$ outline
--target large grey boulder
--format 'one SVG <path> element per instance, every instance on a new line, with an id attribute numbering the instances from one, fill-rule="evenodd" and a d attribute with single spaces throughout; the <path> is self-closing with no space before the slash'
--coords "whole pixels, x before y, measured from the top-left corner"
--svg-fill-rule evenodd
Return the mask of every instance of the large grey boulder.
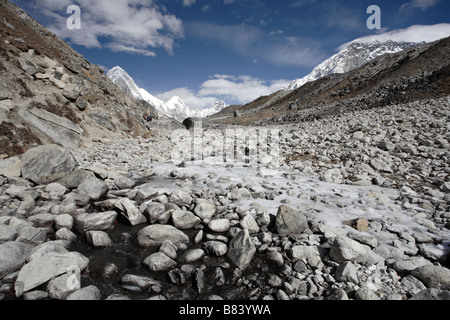
<path id="1" fill-rule="evenodd" d="M 69 151 L 57 145 L 44 145 L 30 149 L 21 156 L 22 166 L 22 177 L 30 180 L 34 182 L 39 183 L 42 177 L 59 173 L 63 173 L 72 172 L 78 165 L 77 161 Z"/>
<path id="2" fill-rule="evenodd" d="M 437 266 L 430 264 L 426 264 L 428 265 L 421 266 L 415 269 L 410 274 L 415 277 L 421 281 L 429 288 L 433 288 L 443 290 L 450 290 L 450 270 L 444 267 Z"/>
<path id="3" fill-rule="evenodd" d="M 13 272 L 21 267 L 25 264 L 26 260 L 32 249 L 32 246 L 20 242 L 10 241 L 0 245 L 0 279 Z"/>
<path id="4" fill-rule="evenodd" d="M 144 228 L 139 231 L 137 235 L 137 240 L 139 245 L 143 247 L 154 247 L 159 246 L 166 240 L 172 241 L 175 245 L 179 243 L 189 243 L 189 238 L 186 234 L 174 227 L 169 225 L 152 225 Z"/>
<path id="5" fill-rule="evenodd" d="M 59 253 L 53 251 L 38 258 L 34 259 L 24 266 L 20 271 L 15 284 L 15 292 L 17 297 L 19 297 L 23 294 L 65 273 L 68 273 L 75 268 L 81 271 L 85 269 L 89 263 L 89 259 L 77 252 Z"/>
<path id="6" fill-rule="evenodd" d="M 417 300 L 421 301 L 432 300 L 450 300 L 450 291 L 446 290 L 441 290 L 433 288 L 429 288 L 421 291 L 417 294 L 408 300 Z"/>
<path id="7" fill-rule="evenodd" d="M 300 234 L 308 228 L 308 223 L 306 217 L 300 211 L 296 210 L 284 205 L 280 205 L 276 218 L 276 228 L 277 232 L 280 236 L 284 236 Z"/>
<path id="8" fill-rule="evenodd" d="M 227 255 L 236 266 L 243 272 L 249 265 L 252 260 L 254 255 L 256 251 L 256 248 L 253 242 L 247 229 L 243 229 L 235 235 L 229 244 L 228 249 Z"/>

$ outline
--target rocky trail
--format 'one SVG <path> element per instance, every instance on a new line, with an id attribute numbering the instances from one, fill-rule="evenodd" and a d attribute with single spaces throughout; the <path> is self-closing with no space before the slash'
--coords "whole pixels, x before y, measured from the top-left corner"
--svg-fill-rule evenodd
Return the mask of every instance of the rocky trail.
<path id="1" fill-rule="evenodd" d="M 202 158 L 195 154 L 181 162 L 172 161 L 172 150 L 181 147 L 172 130 L 156 128 L 149 138 L 97 139 L 72 152 L 53 144 L 36 147 L 17 157 L 0 160 L 0 299 L 102 300 L 106 299 L 229 300 L 373 300 L 450 299 L 450 210 L 450 148 L 450 102 L 448 98 L 425 100 L 370 110 L 351 112 L 310 122 L 269 127 L 279 132 L 279 158 L 262 157 L 254 161 L 226 163 L 213 156 Z M 204 125 L 201 151 L 209 155 L 223 142 L 216 138 L 228 128 Z M 272 149 L 276 147 L 273 140 L 258 140 Z M 190 140 L 180 148 L 190 150 Z M 249 155 L 244 148 L 242 159 Z"/>

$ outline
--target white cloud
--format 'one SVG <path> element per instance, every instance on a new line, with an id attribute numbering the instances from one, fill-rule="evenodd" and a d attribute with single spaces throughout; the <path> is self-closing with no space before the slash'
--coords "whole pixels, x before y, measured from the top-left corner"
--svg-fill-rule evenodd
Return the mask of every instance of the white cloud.
<path id="1" fill-rule="evenodd" d="M 171 54 L 173 50 L 175 39 L 183 37 L 183 30 L 182 21 L 173 15 L 167 13 L 151 0 L 78 0 L 77 3 L 81 10 L 81 30 L 69 30 L 66 26 L 67 19 L 70 15 L 66 14 L 66 10 L 69 5 L 73 4 L 73 0 L 37 0 L 33 2 L 34 8 L 50 18 L 51 24 L 47 27 L 58 36 L 79 45 L 85 46 L 89 48 L 95 47 L 99 48 L 103 46 L 103 42 L 107 39 L 105 46 L 114 51 L 122 51 L 150 56 L 154 56 L 155 52 L 150 49 L 162 48 Z"/>
<path id="2" fill-rule="evenodd" d="M 262 96 L 271 94 L 279 90 L 291 81 L 285 80 L 266 81 L 246 75 L 236 76 L 215 74 L 209 80 L 205 81 L 196 92 L 188 88 L 177 88 L 161 94 L 157 94 L 156 97 L 166 102 L 174 96 L 178 96 L 184 101 L 186 105 L 194 109 L 203 109 L 208 107 L 218 100 L 223 100 L 228 104 L 245 104 L 254 100 Z"/>
<path id="3" fill-rule="evenodd" d="M 284 80 L 278 80 L 269 82 L 249 76 L 244 75 L 240 76 L 222 75 L 214 75 L 212 79 L 205 81 L 201 86 L 199 94 L 203 96 L 210 95 L 217 95 L 222 97 L 226 97 L 230 100 L 243 104 L 250 102 L 264 95 L 268 95 L 280 89 L 290 81 Z"/>
<path id="4" fill-rule="evenodd" d="M 446 23 L 431 25 L 414 25 L 405 29 L 400 29 L 387 32 L 380 34 L 363 37 L 347 43 L 341 46 L 341 49 L 345 47 L 349 44 L 356 41 L 363 42 L 368 42 L 377 41 L 384 42 L 390 40 L 400 42 L 431 42 L 450 36 L 450 24 Z"/>
<path id="5" fill-rule="evenodd" d="M 405 3 L 401 6 L 401 9 L 414 9 L 418 8 L 422 10 L 422 11 L 426 11 L 429 8 L 435 6 L 438 2 L 439 4 L 440 0 L 412 0 L 411 2 Z"/>
<path id="6" fill-rule="evenodd" d="M 177 96 L 181 98 L 185 104 L 195 110 L 200 109 L 208 108 L 217 101 L 220 100 L 215 97 L 211 96 L 202 96 L 186 87 L 181 88 L 177 88 L 164 93 L 158 94 L 156 96 L 159 100 L 167 101 L 171 99 L 172 97 Z"/>
<path id="7" fill-rule="evenodd" d="M 197 1 L 195 0 L 183 0 L 183 5 L 184 7 L 188 7 L 192 5 Z"/>

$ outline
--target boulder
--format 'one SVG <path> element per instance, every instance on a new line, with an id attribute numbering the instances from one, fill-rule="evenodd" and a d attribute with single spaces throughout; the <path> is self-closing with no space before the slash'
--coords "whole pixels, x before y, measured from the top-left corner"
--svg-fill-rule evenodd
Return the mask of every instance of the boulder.
<path id="1" fill-rule="evenodd" d="M 115 207 L 120 210 L 121 214 L 127 219 L 132 226 L 135 226 L 141 224 L 148 222 L 147 221 L 146 217 L 141 213 L 134 202 L 127 198 L 121 198 L 115 203 Z"/>
<path id="2" fill-rule="evenodd" d="M 143 247 L 156 247 L 161 245 L 164 240 L 170 240 L 176 245 L 179 243 L 189 243 L 189 238 L 186 234 L 174 227 L 169 225 L 152 225 L 144 228 L 139 231 L 137 235 L 137 240 L 139 245 Z"/>
<path id="3" fill-rule="evenodd" d="M 172 220 L 175 227 L 182 230 L 191 229 L 197 226 L 201 221 L 201 219 L 193 213 L 189 211 L 177 210 L 175 210 L 172 214 Z"/>
<path id="4" fill-rule="evenodd" d="M 223 256 L 227 253 L 228 249 L 226 244 L 222 242 L 218 241 L 208 241 L 203 244 L 203 249 L 207 252 L 216 256 Z"/>
<path id="5" fill-rule="evenodd" d="M 249 233 L 253 235 L 253 234 L 257 234 L 260 230 L 260 229 L 256 221 L 252 215 L 248 214 L 241 219 L 240 224 L 243 229 L 248 229 Z"/>
<path id="6" fill-rule="evenodd" d="M 91 230 L 109 230 L 112 228 L 117 216 L 117 212 L 113 211 L 108 211 L 106 212 L 88 213 L 78 214 L 75 218 L 75 228 L 80 232 L 85 232 Z"/>
<path id="7" fill-rule="evenodd" d="M 165 254 L 161 252 L 157 252 L 153 254 L 152 254 L 146 258 L 143 262 L 144 265 L 148 266 L 149 269 L 154 272 L 166 271 L 171 269 L 175 267 L 178 263 L 172 259 Z"/>
<path id="8" fill-rule="evenodd" d="M 32 249 L 32 246 L 21 242 L 9 241 L 11 242 L 6 242 L 0 245 L 0 279 L 13 272 L 23 266 L 26 262 L 26 260 Z"/>
<path id="9" fill-rule="evenodd" d="M 17 236 L 17 232 L 15 227 L 7 225 L 1 224 L 0 225 L 0 244 L 4 243 L 5 242 L 14 241 Z"/>
<path id="10" fill-rule="evenodd" d="M 277 232 L 280 236 L 284 236 L 300 234 L 308 228 L 308 223 L 306 217 L 301 212 L 284 205 L 280 205 L 276 218 L 276 228 Z"/>
<path id="11" fill-rule="evenodd" d="M 208 224 L 208 228 L 213 232 L 218 232 L 223 233 L 221 232 L 226 232 L 230 229 L 231 225 L 230 220 L 225 218 L 221 218 L 223 219 L 217 219 L 211 220 Z"/>
<path id="12" fill-rule="evenodd" d="M 418 301 L 437 300 L 446 300 L 446 301 L 450 300 L 450 291 L 446 290 L 441 290 L 433 288 L 429 288 L 421 291 L 417 294 L 408 300 Z"/>
<path id="13" fill-rule="evenodd" d="M 252 197 L 251 193 L 248 189 L 244 188 L 237 188 L 233 190 L 232 190 L 229 195 L 228 198 L 232 200 L 237 201 L 243 199 L 251 199 Z"/>
<path id="14" fill-rule="evenodd" d="M 112 241 L 107 233 L 102 231 L 97 231 L 91 230 L 93 231 L 88 231 L 86 234 L 87 241 L 92 245 L 95 247 L 108 247 L 112 245 Z"/>
<path id="15" fill-rule="evenodd" d="M 42 177 L 59 173 L 65 173 L 74 171 L 78 164 L 73 155 L 65 149 L 56 145 L 45 145 L 32 148 L 21 156 L 22 166 L 22 177 L 30 180 L 36 183 L 39 183 Z"/>
<path id="16" fill-rule="evenodd" d="M 195 128 L 195 126 L 201 126 L 202 122 L 202 120 L 198 118 L 188 118 L 184 120 L 182 124 L 184 125 L 187 130 L 190 130 Z"/>
<path id="17" fill-rule="evenodd" d="M 89 196 L 92 201 L 97 201 L 104 197 L 107 193 L 109 190 L 108 184 L 104 181 L 100 179 L 96 178 L 89 178 L 87 179 L 86 179 L 78 186 L 77 191 L 80 194 Z"/>
<path id="18" fill-rule="evenodd" d="M 150 183 L 146 183 L 135 188 L 134 190 L 138 190 L 135 196 L 135 199 L 139 204 L 158 196 L 158 191 L 154 187 L 154 185 Z"/>
<path id="19" fill-rule="evenodd" d="M 372 251 L 370 247 L 362 244 L 356 241 L 344 236 L 337 236 L 330 244 L 331 249 L 329 255 L 331 259 L 339 263 L 342 263 L 346 261 L 351 261 L 366 265 L 375 264 L 385 260 L 382 257 Z"/>
<path id="20" fill-rule="evenodd" d="M 152 224 L 153 224 L 158 221 L 158 220 L 166 211 L 166 205 L 158 202 L 153 202 L 149 204 L 148 204 L 144 211 L 144 214 L 150 222 Z"/>
<path id="21" fill-rule="evenodd" d="M 69 279 L 72 275 L 68 273 L 66 273 L 53 279 L 48 283 L 47 287 L 47 291 L 51 299 L 61 300 L 65 300 L 68 296 L 77 290 L 77 289 L 67 285 L 67 283 L 71 280 Z"/>
<path id="22" fill-rule="evenodd" d="M 169 199 L 170 202 L 175 204 L 179 206 L 185 206 L 189 207 L 191 204 L 193 199 L 192 198 L 188 192 L 178 189 L 180 190 L 177 190 L 173 191 Z"/>
<path id="23" fill-rule="evenodd" d="M 253 242 L 247 229 L 244 229 L 239 232 L 233 237 L 228 246 L 228 250 L 227 255 L 236 266 L 243 272 L 249 265 L 252 260 L 254 255 L 256 251 L 256 248 Z"/>
<path id="24" fill-rule="evenodd" d="M 82 288 L 69 295 L 66 299 L 67 300 L 79 300 L 88 301 L 101 300 L 101 291 L 96 286 L 92 285 L 89 286 L 84 288 Z"/>
<path id="25" fill-rule="evenodd" d="M 160 282 L 150 277 L 144 276 L 135 275 L 131 274 L 127 274 L 121 278 L 121 284 L 124 288 L 135 291 L 135 289 L 146 291 L 147 290 L 151 287 L 154 286 L 160 286 L 161 284 Z"/>
<path id="26" fill-rule="evenodd" d="M 19 177 L 21 174 L 21 168 L 22 164 L 20 158 L 18 157 L 13 157 L 5 159 L 0 159 L 0 175 L 3 175 L 7 177 Z"/>
<path id="27" fill-rule="evenodd" d="M 415 277 L 421 281 L 429 288 L 433 288 L 443 290 L 450 290 L 450 270 L 444 267 L 437 266 L 430 264 L 426 264 L 428 265 L 421 266 L 415 269 L 410 274 Z"/>
<path id="28" fill-rule="evenodd" d="M 20 271 L 15 284 L 15 292 L 17 297 L 23 296 L 21 295 L 41 285 L 46 283 L 56 277 L 70 271 L 74 267 L 81 271 L 85 269 L 89 263 L 89 259 L 77 252 L 59 253 L 51 252 L 34 259 L 24 266 Z"/>
<path id="29" fill-rule="evenodd" d="M 203 220 L 206 219 L 211 219 L 214 215 L 216 211 L 216 207 L 212 201 L 204 199 L 197 199 L 196 202 L 196 206 L 194 210 L 194 213 Z"/>

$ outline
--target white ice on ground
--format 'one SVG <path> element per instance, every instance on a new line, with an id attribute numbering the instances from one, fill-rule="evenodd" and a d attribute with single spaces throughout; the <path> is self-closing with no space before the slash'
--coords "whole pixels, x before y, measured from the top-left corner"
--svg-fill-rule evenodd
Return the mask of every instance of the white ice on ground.
<path id="1" fill-rule="evenodd" d="M 270 214 L 276 215 L 280 205 L 284 204 L 301 211 L 311 220 L 323 223 L 328 226 L 342 229 L 352 232 L 359 232 L 342 222 L 359 218 L 365 218 L 370 221 L 384 221 L 390 231 L 413 233 L 418 232 L 434 237 L 421 222 L 424 216 L 419 213 L 427 210 L 414 206 L 412 211 L 402 208 L 401 201 L 396 201 L 401 194 L 401 190 L 383 188 L 378 186 L 362 186 L 335 184 L 321 181 L 316 177 L 310 176 L 300 173 L 289 174 L 280 169 L 271 169 L 250 164 L 235 164 L 231 166 L 216 163 L 214 157 L 200 161 L 189 162 L 183 167 L 177 167 L 169 163 L 152 164 L 155 174 L 163 178 L 170 178 L 171 171 L 176 170 L 184 176 L 189 177 L 196 175 L 196 179 L 189 179 L 193 182 L 176 184 L 176 180 L 169 180 L 160 191 L 165 192 L 170 192 L 181 187 L 186 188 L 190 191 L 201 191 L 208 188 L 219 194 L 226 194 L 230 185 L 234 184 L 267 192 L 271 189 L 282 193 L 271 200 L 259 198 L 245 199 L 234 202 L 232 206 L 241 208 L 251 213 L 258 207 L 263 209 Z M 369 233 L 387 241 L 393 238 L 389 233 L 369 228 Z M 444 229 L 441 238 L 450 240 L 450 230 Z M 217 182 L 220 177 L 227 177 L 226 182 Z"/>

